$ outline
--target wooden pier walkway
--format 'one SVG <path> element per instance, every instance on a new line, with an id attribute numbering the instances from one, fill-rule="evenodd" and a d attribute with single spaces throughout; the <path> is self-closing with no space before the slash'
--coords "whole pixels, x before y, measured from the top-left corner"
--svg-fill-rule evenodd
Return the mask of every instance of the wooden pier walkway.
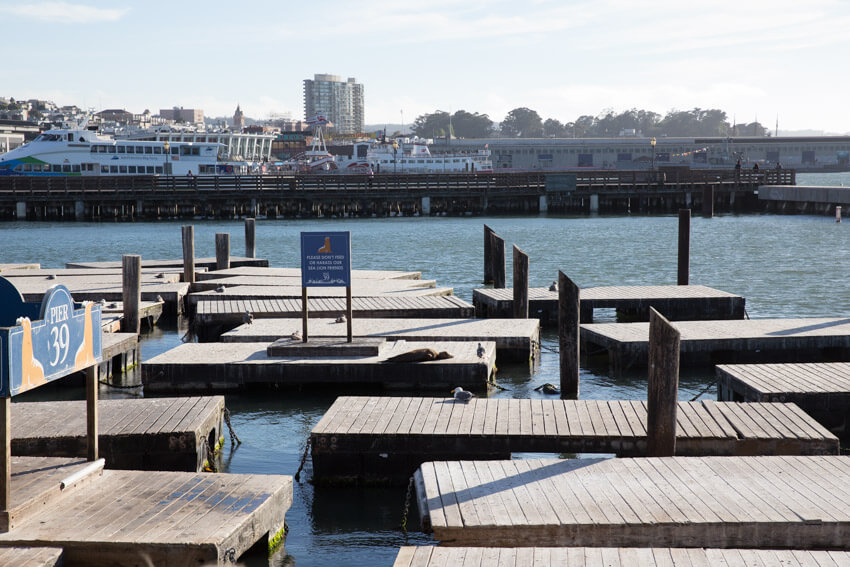
<path id="1" fill-rule="evenodd" d="M 431 530 L 439 543 L 450 546 L 588 546 L 823 549 L 850 550 L 850 510 L 845 503 L 850 494 L 850 458 L 841 456 L 765 456 L 761 457 L 675 457 L 667 458 L 473 461 L 424 463 L 416 473 L 415 484 L 423 528 Z"/>
<path id="2" fill-rule="evenodd" d="M 139 336 L 134 333 L 113 332 L 102 334 L 102 342 L 103 360 L 100 364 L 100 377 L 106 378 L 123 374 L 128 369 L 133 367 L 141 362 Z"/>
<path id="3" fill-rule="evenodd" d="M 388 340 L 403 340 L 424 342 L 433 341 L 493 341 L 496 345 L 497 358 L 501 361 L 523 361 L 536 360 L 539 355 L 540 341 L 540 325 L 536 319 L 424 319 L 373 318 L 363 319 L 355 318 L 352 322 L 352 331 L 354 337 L 384 337 Z M 271 342 L 301 330 L 301 320 L 291 319 L 258 319 L 250 324 L 245 324 L 223 334 L 220 340 L 224 342 Z M 333 319 L 309 319 L 309 337 L 346 337 L 347 325 L 338 323 Z"/>
<path id="4" fill-rule="evenodd" d="M 612 453 L 622 456 L 644 456 L 647 449 L 646 422 L 646 401 L 474 398 L 467 403 L 444 398 L 343 396 L 337 399 L 313 429 L 310 436 L 315 479 L 351 480 L 364 479 L 379 482 L 404 482 L 420 463 L 435 459 L 508 458 L 512 452 L 568 453 Z M 793 404 L 744 404 L 704 401 L 700 402 L 678 402 L 676 454 L 685 456 L 790 454 L 838 454 L 839 445 L 836 437 Z"/>
<path id="5" fill-rule="evenodd" d="M 65 565 L 63 555 L 63 550 L 60 548 L 36 547 L 10 547 L 8 548 L 0 548 L 0 567 L 61 567 Z"/>
<path id="6" fill-rule="evenodd" d="M 255 543 L 276 536 L 284 526 L 284 516 L 292 501 L 292 477 L 279 475 L 219 474 L 206 473 L 102 470 L 103 460 L 94 462 L 57 458 L 13 457 L 11 530 L 0 534 L 0 547 L 41 546 L 64 549 L 64 561 L 69 565 L 104 566 L 132 564 L 174 566 L 233 563 Z M 75 472 L 83 474 L 81 481 L 69 475 Z"/>
<path id="7" fill-rule="evenodd" d="M 125 399 L 106 399 L 98 401 L 100 454 L 109 469 L 179 471 L 200 472 L 207 457 L 207 446 L 215 449 L 223 432 L 224 396 L 208 396 L 204 397 Z M 85 401 L 50 401 L 17 403 L 12 403 L 12 453 L 16 455 L 67 457 L 85 456 L 87 448 Z"/>
<path id="8" fill-rule="evenodd" d="M 182 271 L 183 267 L 183 259 L 148 259 L 142 258 L 141 265 L 143 270 L 154 269 L 168 269 Z M 66 268 L 104 269 L 116 269 L 120 271 L 122 268 L 122 260 L 116 261 L 92 262 L 66 262 Z M 231 268 L 242 267 L 268 267 L 268 259 L 252 258 L 234 256 L 230 256 L 230 264 Z M 217 266 L 217 258 L 213 257 L 208 257 L 200 258 L 196 257 L 194 263 L 196 269 L 214 270 Z"/>
<path id="9" fill-rule="evenodd" d="M 751 402 L 781 401 L 794 403 L 827 427 L 843 430 L 850 415 L 850 363 L 790 363 L 735 365 L 717 365 L 716 370 L 718 381 L 718 399 Z"/>
<path id="10" fill-rule="evenodd" d="M 773 566 L 824 567 L 837 567 L 850 564 L 850 552 L 818 550 L 780 550 L 629 547 L 475 547 L 404 546 L 400 550 L 392 567 L 530 567 L 710 567 L 714 566 L 733 567 Z"/>
<path id="11" fill-rule="evenodd" d="M 495 371 L 495 342 L 481 342 L 485 352 L 483 358 L 477 355 L 477 342 L 430 342 L 392 341 L 376 356 L 302 356 L 278 357 L 267 354 L 270 343 L 187 343 L 145 361 L 141 367 L 145 392 L 192 392 L 233 391 L 259 387 L 263 388 L 325 386 L 332 384 L 336 387 L 378 387 L 386 389 L 416 389 L 448 391 L 456 386 L 479 391 L 486 389 Z M 432 348 L 438 352 L 447 351 L 453 356 L 449 359 L 410 363 L 389 363 L 387 358 L 421 348 Z"/>
<path id="12" fill-rule="evenodd" d="M 209 279 L 217 279 L 227 277 L 245 276 L 279 278 L 292 278 L 300 282 L 301 274 L 300 268 L 240 266 L 222 270 L 196 273 L 196 281 L 203 281 Z M 421 271 L 369 270 L 351 269 L 352 280 L 393 280 L 397 279 L 406 280 L 421 280 Z"/>
<path id="13" fill-rule="evenodd" d="M 758 319 L 738 321 L 683 321 L 673 323 L 680 334 L 681 364 L 697 366 L 721 363 L 804 362 L 827 360 L 850 360 L 850 318 L 809 318 L 805 319 Z M 581 325 L 581 340 L 586 352 L 591 351 L 595 345 L 608 351 L 612 367 L 616 371 L 635 365 L 645 365 L 647 360 L 649 327 L 648 323 L 601 323 Z"/>
<path id="14" fill-rule="evenodd" d="M 194 323 L 195 331 L 201 340 L 214 340 L 224 332 L 243 324 L 246 312 L 252 314 L 254 318 L 301 318 L 302 299 L 259 299 L 245 300 L 211 296 L 195 303 Z M 469 303 L 455 296 L 400 297 L 352 297 L 352 307 L 354 320 L 361 318 L 441 318 L 458 319 L 474 317 L 474 307 Z M 346 313 L 345 298 L 325 297 L 310 297 L 308 301 L 309 317 L 314 318 L 335 318 Z"/>
<path id="15" fill-rule="evenodd" d="M 580 293 L 581 322 L 592 323 L 594 309 L 615 308 L 619 318 L 648 321 L 651 306 L 671 320 L 744 319 L 745 298 L 737 295 L 701 285 L 680 286 L 608 286 L 581 288 Z M 473 290 L 473 301 L 477 318 L 494 317 L 499 318 L 512 317 L 513 288 L 484 288 Z M 529 315 L 540 319 L 543 326 L 557 326 L 558 310 L 558 292 L 543 288 L 529 288 Z"/>

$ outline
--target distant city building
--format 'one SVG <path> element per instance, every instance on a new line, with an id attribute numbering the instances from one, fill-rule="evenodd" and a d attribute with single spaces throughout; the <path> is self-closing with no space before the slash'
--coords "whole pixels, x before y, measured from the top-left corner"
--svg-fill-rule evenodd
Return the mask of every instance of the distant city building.
<path id="1" fill-rule="evenodd" d="M 194 124 L 199 124 L 204 122 L 204 111 L 201 109 L 187 109 L 175 106 L 170 109 L 161 109 L 159 112 L 160 117 L 166 120 L 170 120 L 176 122 L 180 122 Z"/>
<path id="2" fill-rule="evenodd" d="M 95 114 L 101 120 L 105 122 L 114 122 L 120 124 L 130 124 L 133 120 L 133 114 L 127 110 L 121 109 L 106 109 Z"/>
<path id="3" fill-rule="evenodd" d="M 328 129 L 333 132 L 352 134 L 362 132 L 364 123 L 364 94 L 363 85 L 356 83 L 355 78 L 349 78 L 344 82 L 339 76 L 324 74 L 315 74 L 313 79 L 304 80 L 304 99 L 305 119 L 310 119 L 317 115 L 323 115 L 334 125 Z"/>
<path id="4" fill-rule="evenodd" d="M 241 131 L 245 126 L 244 114 L 238 104 L 233 117 L 233 127 L 234 131 Z"/>

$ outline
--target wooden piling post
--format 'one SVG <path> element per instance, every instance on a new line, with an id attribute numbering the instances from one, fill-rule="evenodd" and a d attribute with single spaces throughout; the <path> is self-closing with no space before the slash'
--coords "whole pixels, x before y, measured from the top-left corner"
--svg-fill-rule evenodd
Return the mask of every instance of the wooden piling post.
<path id="1" fill-rule="evenodd" d="M 189 284 L 194 283 L 195 276 L 194 263 L 194 227 L 190 225 L 182 226 L 183 269 L 184 282 Z"/>
<path id="2" fill-rule="evenodd" d="M 99 450 L 98 443 L 98 410 L 97 406 L 98 402 L 98 365 L 94 364 L 86 370 L 86 403 L 87 435 L 87 460 L 94 461 L 98 459 Z"/>
<path id="3" fill-rule="evenodd" d="M 514 244 L 513 246 L 513 318 L 527 319 L 529 315 L 529 256 Z"/>
<path id="4" fill-rule="evenodd" d="M 494 232 L 486 223 L 484 226 L 484 277 L 483 281 L 484 285 L 493 283 L 492 262 L 493 264 L 492 249 L 492 236 Z"/>
<path id="5" fill-rule="evenodd" d="M 703 216 L 711 218 L 713 217 L 714 209 L 714 186 L 707 186 L 703 188 L 702 205 L 702 210 Z"/>
<path id="6" fill-rule="evenodd" d="M 691 209 L 679 209 L 678 242 L 678 264 L 677 285 L 689 285 L 689 256 Z"/>
<path id="7" fill-rule="evenodd" d="M 216 260 L 216 270 L 220 270 L 229 269 L 230 265 L 230 233 L 216 233 L 215 238 Z"/>
<path id="8" fill-rule="evenodd" d="M 493 278 L 493 287 L 496 289 L 504 289 L 506 286 L 505 248 L 505 240 L 493 233 L 491 243 L 492 258 L 493 260 L 491 269 Z"/>
<path id="9" fill-rule="evenodd" d="M 3 397 L 0 401 L 0 435 L 2 438 L 3 448 L 0 454 L 0 465 L 3 469 L 0 473 L 0 511 L 9 511 L 10 501 L 11 475 L 11 397 Z"/>
<path id="10" fill-rule="evenodd" d="M 558 276 L 558 323 L 561 399 L 578 399 L 579 393 L 579 366 L 580 348 L 579 344 L 580 322 L 580 289 L 563 272 L 559 271 Z"/>
<path id="11" fill-rule="evenodd" d="M 676 439 L 676 429 L 677 399 L 679 376 L 680 332 L 653 308 L 650 308 L 649 339 L 649 350 L 647 414 L 647 429 L 648 445 L 647 456 L 652 457 L 674 456 Z"/>
<path id="12" fill-rule="evenodd" d="M 124 255 L 122 259 L 122 289 L 123 315 L 121 327 L 122 332 L 139 333 L 140 328 L 141 264 L 141 255 Z"/>
<path id="13" fill-rule="evenodd" d="M 245 218 L 245 254 L 247 258 L 255 258 L 255 230 L 256 218 Z"/>

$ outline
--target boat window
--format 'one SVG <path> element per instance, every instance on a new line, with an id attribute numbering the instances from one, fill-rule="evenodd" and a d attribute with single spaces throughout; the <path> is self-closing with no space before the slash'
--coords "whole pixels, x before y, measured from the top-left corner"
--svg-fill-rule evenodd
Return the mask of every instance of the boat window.
<path id="1" fill-rule="evenodd" d="M 111 166 L 110 167 L 110 173 L 118 173 L 118 166 L 113 166 L 115 165 Z"/>
<path id="2" fill-rule="evenodd" d="M 72 171 L 75 173 L 80 173 L 81 171 L 81 166 L 77 164 L 76 164 L 72 166 Z"/>
<path id="3" fill-rule="evenodd" d="M 171 154 L 173 155 L 177 155 L 179 152 L 180 147 L 178 146 L 171 146 L 170 151 Z"/>
<path id="4" fill-rule="evenodd" d="M 136 146 L 136 153 L 139 154 L 143 154 L 144 152 L 144 147 L 142 146 Z"/>
<path id="5" fill-rule="evenodd" d="M 163 169 L 162 166 L 156 166 L 155 171 L 156 174 L 161 174 L 163 173 Z M 152 168 L 150 167 L 148 167 L 149 173 Z"/>
<path id="6" fill-rule="evenodd" d="M 50 165 L 48 164 L 44 164 L 41 166 L 41 170 L 44 172 L 49 172 L 50 170 Z M 36 166 L 35 166 L 36 168 L 38 167 Z"/>
<path id="7" fill-rule="evenodd" d="M 98 149 L 99 146 L 95 145 L 92 145 L 91 148 L 91 153 L 97 153 Z"/>
<path id="8" fill-rule="evenodd" d="M 116 153 L 116 149 L 115 146 L 107 146 L 108 150 L 107 151 L 112 154 Z"/>
<path id="9" fill-rule="evenodd" d="M 70 141 L 74 141 L 73 138 L 73 133 L 68 133 L 67 136 L 67 140 Z"/>
<path id="10" fill-rule="evenodd" d="M 133 174 L 137 173 L 136 172 L 136 166 L 131 166 L 128 166 L 128 173 Z"/>
<path id="11" fill-rule="evenodd" d="M 154 167 L 152 166 L 147 166 L 146 169 L 148 174 L 153 174 L 154 172 Z"/>
<path id="12" fill-rule="evenodd" d="M 102 166 L 101 167 L 101 173 L 108 173 L 109 171 L 109 167 L 105 165 L 104 165 Z"/>
<path id="13" fill-rule="evenodd" d="M 159 146 L 155 146 L 153 149 L 154 154 L 162 154 L 163 152 L 163 148 Z"/>
<path id="14" fill-rule="evenodd" d="M 122 165 L 120 166 L 119 167 L 119 172 L 125 174 L 129 171 L 127 171 L 127 166 Z"/>
<path id="15" fill-rule="evenodd" d="M 51 171 L 54 173 L 61 173 L 62 171 L 62 166 L 58 164 L 55 164 L 51 166 Z"/>
<path id="16" fill-rule="evenodd" d="M 23 164 L 19 164 L 12 169 L 15 171 L 22 171 Z"/>
<path id="17" fill-rule="evenodd" d="M 23 171 L 25 172 L 29 172 L 33 169 L 32 168 L 31 164 L 23 164 Z"/>
<path id="18" fill-rule="evenodd" d="M 62 166 L 62 171 L 66 173 L 70 173 L 71 171 L 71 165 L 69 164 L 67 164 Z"/>
<path id="19" fill-rule="evenodd" d="M 153 148 L 150 146 L 145 146 L 144 149 L 144 153 L 147 154 L 152 154 L 153 152 Z"/>
<path id="20" fill-rule="evenodd" d="M 117 146 L 117 153 L 121 154 L 125 153 L 125 146 L 119 146 L 121 145 Z"/>

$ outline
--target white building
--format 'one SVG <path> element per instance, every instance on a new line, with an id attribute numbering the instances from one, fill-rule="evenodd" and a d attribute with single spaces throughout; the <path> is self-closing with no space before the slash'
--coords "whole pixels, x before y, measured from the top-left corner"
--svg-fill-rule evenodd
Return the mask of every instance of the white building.
<path id="1" fill-rule="evenodd" d="M 363 132 L 364 123 L 364 92 L 363 85 L 357 83 L 353 77 L 343 81 L 340 76 L 325 74 L 315 74 L 313 79 L 304 80 L 304 99 L 305 119 L 309 119 L 317 115 L 323 115 L 334 125 L 328 130 L 339 133 L 352 134 Z"/>

